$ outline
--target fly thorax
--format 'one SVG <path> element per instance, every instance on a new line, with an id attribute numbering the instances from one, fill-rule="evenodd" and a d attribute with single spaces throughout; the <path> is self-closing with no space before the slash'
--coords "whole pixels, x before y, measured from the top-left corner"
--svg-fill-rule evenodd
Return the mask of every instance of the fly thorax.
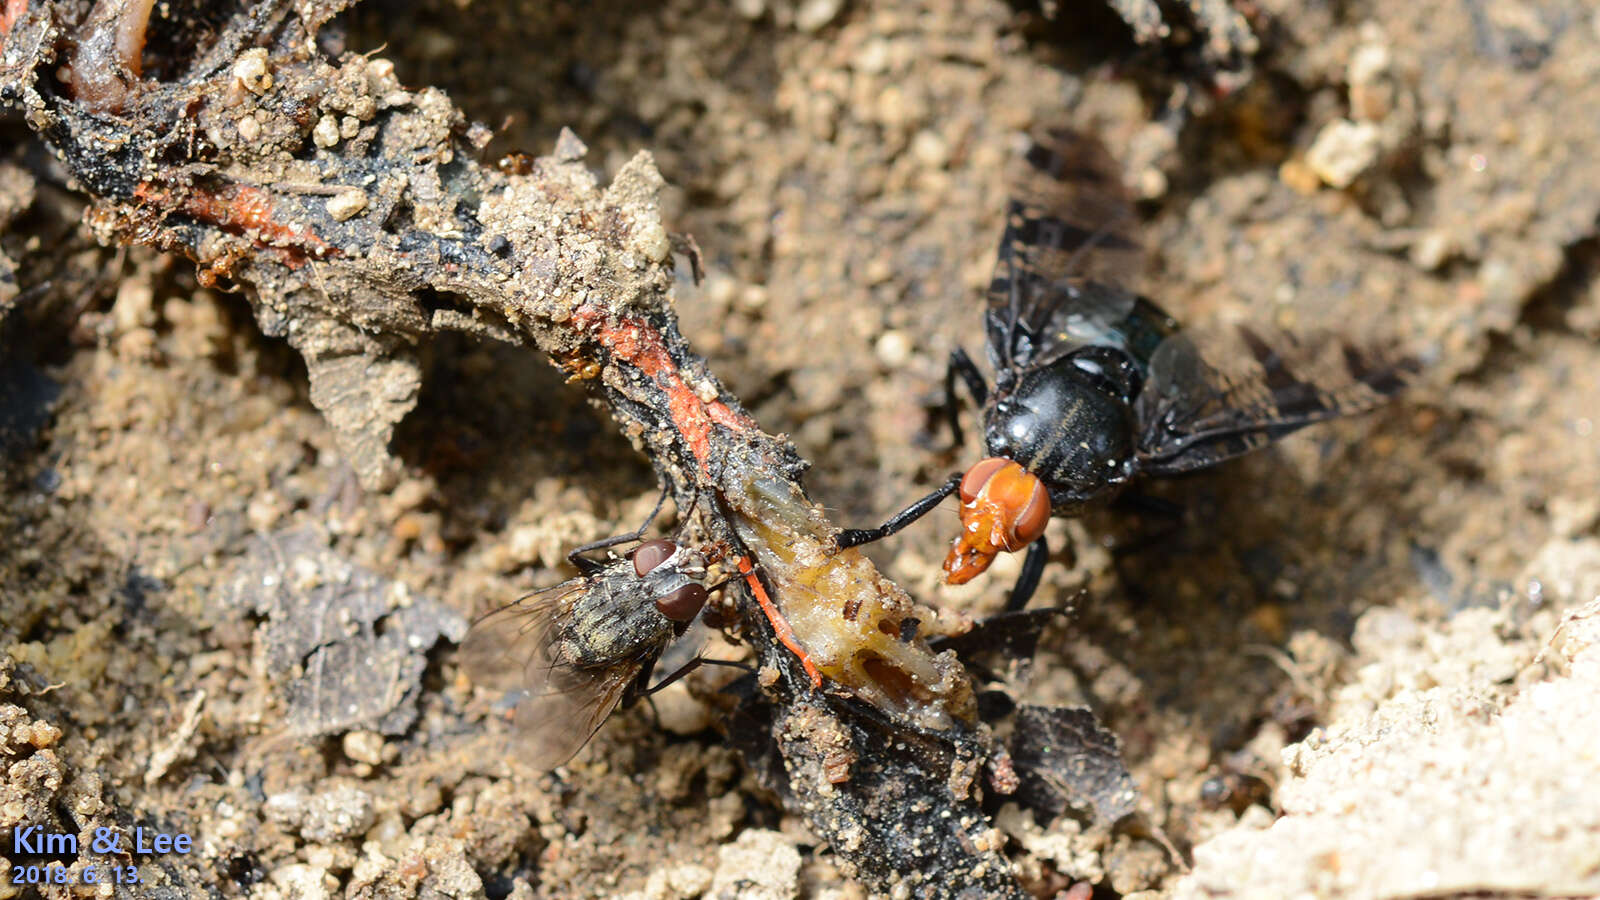
<path id="1" fill-rule="evenodd" d="M 671 639 L 674 633 L 673 624 L 656 609 L 654 587 L 649 581 L 629 571 L 597 578 L 574 605 L 564 633 L 573 663 L 582 666 L 612 665 L 654 650 Z"/>
<path id="2" fill-rule="evenodd" d="M 986 439 L 990 455 L 1011 458 L 1044 482 L 1053 497 L 1069 505 L 1087 503 L 1113 491 L 1131 475 L 1136 447 L 1132 403 L 1101 378 L 1074 365 L 1069 358 L 1023 375 L 1010 395 L 996 398 L 986 419 Z"/>

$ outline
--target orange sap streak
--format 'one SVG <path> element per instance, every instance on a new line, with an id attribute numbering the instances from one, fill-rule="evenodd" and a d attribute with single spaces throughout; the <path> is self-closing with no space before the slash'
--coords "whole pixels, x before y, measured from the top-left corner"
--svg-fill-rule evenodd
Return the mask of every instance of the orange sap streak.
<path id="1" fill-rule="evenodd" d="M 799 644 L 789 624 L 767 594 L 759 579 L 755 573 L 748 557 L 741 557 L 738 561 L 739 570 L 746 580 L 747 585 L 770 622 L 779 641 L 797 657 L 811 680 L 814 688 L 820 689 L 823 681 L 821 674 L 808 655 Z"/>

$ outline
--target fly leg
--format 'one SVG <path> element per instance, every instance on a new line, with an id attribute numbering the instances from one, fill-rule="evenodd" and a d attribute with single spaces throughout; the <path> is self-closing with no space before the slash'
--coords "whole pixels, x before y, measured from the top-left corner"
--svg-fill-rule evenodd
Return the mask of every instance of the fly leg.
<path id="1" fill-rule="evenodd" d="M 920 518 L 939 505 L 944 499 L 957 490 L 963 477 L 963 473 L 954 473 L 942 485 L 893 516 L 882 525 L 872 529 L 845 529 L 840 531 L 834 541 L 839 550 L 881 540 L 896 533 Z"/>
<path id="2" fill-rule="evenodd" d="M 738 669 L 748 674 L 755 674 L 756 670 L 752 667 L 743 663 L 733 661 L 707 658 L 698 655 L 682 665 L 676 670 L 648 687 L 642 687 L 642 681 L 637 681 L 630 688 L 631 696 L 626 697 L 621 705 L 627 708 L 642 698 L 650 710 L 654 726 L 658 731 L 662 727 L 658 711 L 653 700 L 653 695 L 663 690 L 704 665 L 712 665 Z M 647 673 L 640 673 L 647 677 Z"/>
<path id="3" fill-rule="evenodd" d="M 954 447 L 959 448 L 964 443 L 959 418 L 960 407 L 956 394 L 956 381 L 958 376 L 967 388 L 977 409 L 981 410 L 986 403 L 988 390 L 983 378 L 973 361 L 962 348 L 958 347 L 951 351 L 945 377 L 945 409 Z"/>
<path id="4" fill-rule="evenodd" d="M 582 575 L 592 575 L 604 568 L 602 564 L 588 558 L 582 554 L 611 547 L 616 545 L 640 540 L 659 514 L 670 492 L 670 487 L 663 481 L 661 493 L 652 511 L 637 530 L 631 532 L 602 539 L 584 544 L 570 551 L 567 555 L 568 560 Z"/>
<path id="5" fill-rule="evenodd" d="M 733 661 L 709 658 L 697 655 L 685 663 L 676 670 L 643 691 L 643 695 L 647 697 L 660 691 L 688 675 L 703 665 L 719 666 L 737 669 L 747 674 L 756 674 L 756 669 L 744 663 Z"/>
<path id="6" fill-rule="evenodd" d="M 1042 534 L 1029 545 L 1019 576 L 1004 608 L 1005 612 L 1014 612 L 1024 609 L 1039 585 L 1045 565 L 1049 556 L 1048 542 Z"/>

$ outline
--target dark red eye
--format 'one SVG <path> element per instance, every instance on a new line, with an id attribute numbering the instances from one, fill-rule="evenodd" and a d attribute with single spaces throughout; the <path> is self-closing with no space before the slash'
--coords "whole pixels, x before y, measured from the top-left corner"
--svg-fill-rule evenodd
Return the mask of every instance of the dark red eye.
<path id="1" fill-rule="evenodd" d="M 629 554 L 634 566 L 636 574 L 642 577 L 657 568 L 674 554 L 678 548 L 670 540 L 658 539 L 642 543 Z"/>
<path id="2" fill-rule="evenodd" d="M 657 608 L 665 617 L 674 622 L 683 623 L 691 621 L 700 611 L 708 599 L 708 592 L 704 586 L 692 583 L 683 586 L 662 597 L 656 599 L 655 604 Z"/>

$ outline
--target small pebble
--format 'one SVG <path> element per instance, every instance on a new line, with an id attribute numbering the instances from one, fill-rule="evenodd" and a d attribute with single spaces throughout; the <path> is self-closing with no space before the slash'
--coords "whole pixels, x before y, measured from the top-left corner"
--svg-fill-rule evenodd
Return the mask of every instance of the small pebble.
<path id="1" fill-rule="evenodd" d="M 664 227 L 658 221 L 648 221 L 634 233 L 634 245 L 646 258 L 655 263 L 661 263 L 667 258 L 671 249 L 670 239 Z"/>
<path id="2" fill-rule="evenodd" d="M 563 127 L 558 137 L 554 150 L 554 155 L 557 160 L 563 162 L 575 162 L 584 158 L 588 152 L 586 144 L 570 129 Z"/>
<path id="3" fill-rule="evenodd" d="M 392 61 L 385 59 L 372 59 L 367 66 L 367 75 L 369 86 L 374 94 L 384 95 L 399 89 L 399 84 Z"/>
<path id="4" fill-rule="evenodd" d="M 345 221 L 363 212 L 368 204 L 368 199 L 365 193 L 359 189 L 351 188 L 339 192 L 328 199 L 326 205 L 329 215 L 337 221 Z"/>
<path id="5" fill-rule="evenodd" d="M 888 369 L 899 369 L 906 365 L 911 355 L 911 342 L 905 333 L 897 330 L 890 330 L 881 335 L 875 343 L 874 350 L 878 360 Z"/>
<path id="6" fill-rule="evenodd" d="M 804 32 L 815 32 L 832 22 L 842 9 L 843 4 L 842 0 L 803 0 L 795 11 L 795 27 Z"/>
<path id="7" fill-rule="evenodd" d="M 349 732 L 345 735 L 342 741 L 343 753 L 352 761 L 374 765 L 381 765 L 384 759 L 385 742 L 383 736 L 371 731 L 362 730 Z"/>
<path id="8" fill-rule="evenodd" d="M 944 167 L 949 159 L 950 153 L 948 145 L 940 136 L 930 131 L 925 130 L 917 133 L 912 140 L 910 149 L 914 157 L 926 167 L 935 169 Z"/>
<path id="9" fill-rule="evenodd" d="M 233 66 L 232 73 L 235 79 L 253 93 L 260 94 L 271 88 L 273 81 L 270 70 L 266 48 L 253 48 L 243 53 Z"/>
<path id="10" fill-rule="evenodd" d="M 1451 237 L 1443 230 L 1431 230 L 1422 236 L 1410 249 L 1410 258 L 1413 263 L 1425 271 L 1438 271 L 1454 254 L 1455 250 Z"/>
<path id="11" fill-rule="evenodd" d="M 334 146 L 340 141 L 340 131 L 336 119 L 331 115 L 323 115 L 313 129 L 312 136 L 314 142 L 318 147 L 329 148 Z"/>
<path id="12" fill-rule="evenodd" d="M 865 74 L 880 74 L 888 69 L 890 61 L 889 48 L 887 41 L 880 37 L 874 37 L 865 42 L 853 59 L 853 66 L 856 70 Z"/>
<path id="13" fill-rule="evenodd" d="M 1337 189 L 1347 188 L 1378 160 L 1380 132 L 1376 126 L 1367 122 L 1358 123 L 1345 119 L 1338 119 L 1324 127 L 1307 153 L 1306 162 L 1324 183 Z"/>

